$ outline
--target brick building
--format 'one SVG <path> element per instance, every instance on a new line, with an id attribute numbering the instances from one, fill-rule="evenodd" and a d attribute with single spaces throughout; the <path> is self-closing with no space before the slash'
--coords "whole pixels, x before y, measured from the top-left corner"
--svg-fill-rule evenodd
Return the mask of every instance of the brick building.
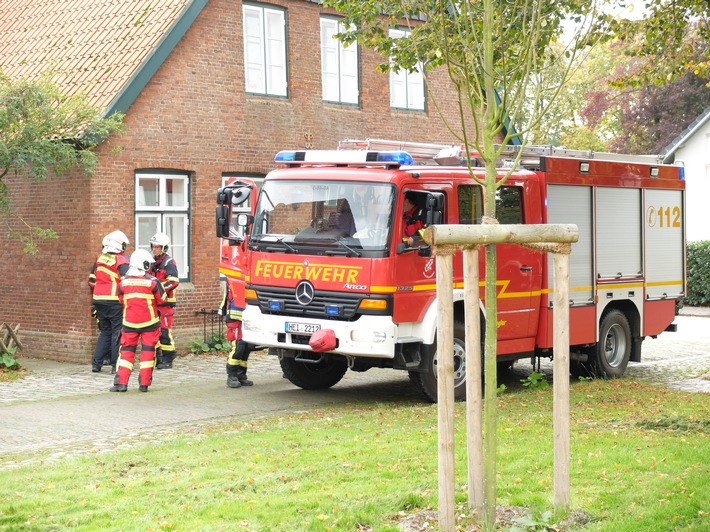
<path id="1" fill-rule="evenodd" d="M 0 67 L 10 77 L 33 77 L 50 66 L 57 70 L 56 83 L 69 94 L 85 89 L 90 101 L 104 112 L 125 111 L 126 133 L 109 138 L 99 146 L 100 164 L 91 179 L 78 172 L 39 183 L 7 175 L 13 208 L 31 225 L 55 228 L 60 239 L 44 243 L 36 256 L 24 254 L 19 243 L 0 234 L 0 322 L 20 323 L 25 355 L 89 363 L 95 342 L 97 329 L 90 315 L 90 293 L 85 280 L 105 234 L 118 228 L 130 237 L 129 253 L 138 245 L 147 247 L 149 237 L 159 229 L 168 232 L 181 275 L 175 324 L 178 353 L 185 353 L 194 340 L 202 337 L 202 319 L 195 311 L 216 308 L 219 302 L 218 245 L 214 227 L 215 191 L 228 176 L 263 177 L 273 166 L 273 154 L 284 148 L 333 149 L 341 138 L 401 138 L 413 141 L 450 141 L 451 137 L 429 97 L 434 93 L 451 123 L 460 123 L 453 101 L 446 97 L 454 92 L 444 71 L 433 73 L 425 85 L 417 74 L 379 74 L 374 66 L 383 59 L 367 48 L 345 49 L 327 35 L 338 26 L 337 14 L 308 0 L 274 0 L 264 4 L 227 0 L 161 0 L 157 2 L 114 0 L 7 0 L 0 5 Z M 19 227 L 19 220 L 8 220 L 9 228 Z"/>

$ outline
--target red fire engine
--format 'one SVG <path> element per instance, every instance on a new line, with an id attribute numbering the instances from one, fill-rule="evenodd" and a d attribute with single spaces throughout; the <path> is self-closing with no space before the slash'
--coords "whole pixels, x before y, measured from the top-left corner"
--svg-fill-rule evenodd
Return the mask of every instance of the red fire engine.
<path id="1" fill-rule="evenodd" d="M 348 369 L 361 372 L 379 366 L 408 371 L 412 381 L 429 400 L 436 401 L 436 274 L 431 249 L 422 241 L 405 238 L 404 195 L 416 203 L 424 224 L 479 224 L 483 213 L 483 189 L 461 164 L 463 152 L 451 146 L 371 140 L 342 142 L 339 151 L 281 151 L 274 161 L 286 167 L 268 173 L 250 215 L 241 215 L 232 227 L 232 206 L 246 199 L 255 185 L 241 180 L 219 190 L 216 233 L 224 239 L 221 269 L 230 282 L 245 282 L 244 339 L 277 355 L 286 378 L 303 389 L 327 389 L 340 381 Z M 572 373 L 621 378 L 629 361 L 640 361 L 643 340 L 674 328 L 676 301 L 685 295 L 684 173 L 681 167 L 660 164 L 653 157 L 571 151 L 547 147 L 527 147 L 516 168 L 496 193 L 498 222 L 505 224 L 576 223 L 580 240 L 573 245 L 570 264 L 570 345 Z M 552 357 L 552 256 L 517 245 L 498 245 L 498 360 L 505 366 L 520 358 Z M 457 399 L 465 394 L 464 313 L 461 252 L 454 256 L 454 376 Z M 325 353 L 310 346 L 311 335 L 327 329 L 334 342 Z M 246 233 L 243 239 L 233 237 L 238 226 Z M 484 168 L 473 168 L 475 175 L 484 180 Z M 225 252 L 229 245 L 238 246 L 239 253 Z M 510 147 L 510 161 L 517 154 Z M 485 320 L 484 308 L 477 310 Z"/>

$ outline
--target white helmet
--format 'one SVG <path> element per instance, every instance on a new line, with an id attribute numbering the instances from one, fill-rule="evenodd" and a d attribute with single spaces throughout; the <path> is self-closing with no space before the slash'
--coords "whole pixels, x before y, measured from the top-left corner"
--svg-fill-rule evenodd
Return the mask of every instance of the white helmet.
<path id="1" fill-rule="evenodd" d="M 102 242 L 103 247 L 102 252 L 105 253 L 120 253 L 125 252 L 126 248 L 129 243 L 127 236 L 122 231 L 116 230 L 105 236 Z"/>
<path id="2" fill-rule="evenodd" d="M 151 254 L 147 250 L 143 249 L 138 249 L 131 254 L 129 264 L 130 267 L 145 273 L 155 261 Z"/>
<path id="3" fill-rule="evenodd" d="M 160 232 L 152 236 L 149 242 L 151 246 L 156 245 L 160 245 L 163 253 L 167 252 L 168 248 L 170 244 L 170 239 L 168 235 L 164 233 Z"/>

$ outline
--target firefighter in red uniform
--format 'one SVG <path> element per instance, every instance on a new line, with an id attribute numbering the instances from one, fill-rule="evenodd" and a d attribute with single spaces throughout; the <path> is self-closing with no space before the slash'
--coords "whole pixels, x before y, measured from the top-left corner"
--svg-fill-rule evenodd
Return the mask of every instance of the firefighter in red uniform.
<path id="1" fill-rule="evenodd" d="M 168 255 L 167 251 L 170 244 L 170 239 L 166 233 L 156 233 L 150 240 L 152 254 L 155 261 L 149 272 L 161 282 L 166 293 L 167 298 L 166 302 L 158 307 L 161 325 L 160 329 L 160 341 L 156 353 L 156 369 L 167 369 L 171 368 L 176 355 L 174 341 L 172 333 L 174 309 L 176 304 L 175 290 L 179 284 L 179 278 L 177 266 L 173 258 Z"/>
<path id="2" fill-rule="evenodd" d="M 425 215 L 424 211 L 418 204 L 417 194 L 412 191 L 405 192 L 403 207 L 403 239 L 411 248 L 416 241 L 423 240 L 419 231 L 425 227 Z"/>
<path id="3" fill-rule="evenodd" d="M 138 249 L 131 256 L 129 269 L 126 276 L 121 279 L 118 289 L 119 297 L 123 305 L 123 328 L 121 338 L 121 347 L 114 386 L 109 389 L 113 392 L 125 392 L 134 366 L 138 342 L 142 343 L 139 361 L 139 390 L 146 393 L 152 381 L 153 368 L 155 364 L 155 351 L 160 337 L 160 320 L 158 312 L 158 306 L 165 303 L 166 297 L 162 284 L 154 277 L 146 273 L 154 261 L 152 255 L 146 250 Z"/>
<path id="4" fill-rule="evenodd" d="M 102 253 L 97 259 L 92 267 L 88 280 L 88 284 L 92 291 L 92 302 L 100 331 L 92 361 L 92 372 L 100 372 L 103 365 L 108 361 L 112 368 L 112 374 L 118 357 L 122 318 L 122 307 L 118 295 L 118 283 L 121 277 L 126 274 L 129 267 L 128 260 L 124 254 L 129 241 L 125 234 L 120 231 L 114 231 L 103 238 L 102 245 Z"/>
<path id="5" fill-rule="evenodd" d="M 231 284 L 227 279 L 220 312 L 225 317 L 227 326 L 227 338 L 231 343 L 231 348 L 227 358 L 226 369 L 228 377 L 227 386 L 231 388 L 239 388 L 243 386 L 252 386 L 254 382 L 247 378 L 247 363 L 251 348 L 249 344 L 242 340 L 242 313 L 246 305 L 244 291 L 244 281 L 237 281 Z"/>

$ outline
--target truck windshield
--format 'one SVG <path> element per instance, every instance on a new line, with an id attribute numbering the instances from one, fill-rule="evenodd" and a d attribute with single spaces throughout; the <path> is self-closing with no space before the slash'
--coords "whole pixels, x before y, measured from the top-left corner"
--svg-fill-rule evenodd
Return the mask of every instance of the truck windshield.
<path id="1" fill-rule="evenodd" d="M 298 252 L 300 246 L 316 246 L 325 253 L 334 254 L 340 252 L 344 254 L 359 250 L 383 251 L 387 249 L 392 224 L 391 220 L 393 209 L 393 186 L 389 184 L 328 181 L 267 181 L 262 188 L 257 205 L 251 243 L 262 248 L 273 249 L 283 248 L 283 252 Z"/>

